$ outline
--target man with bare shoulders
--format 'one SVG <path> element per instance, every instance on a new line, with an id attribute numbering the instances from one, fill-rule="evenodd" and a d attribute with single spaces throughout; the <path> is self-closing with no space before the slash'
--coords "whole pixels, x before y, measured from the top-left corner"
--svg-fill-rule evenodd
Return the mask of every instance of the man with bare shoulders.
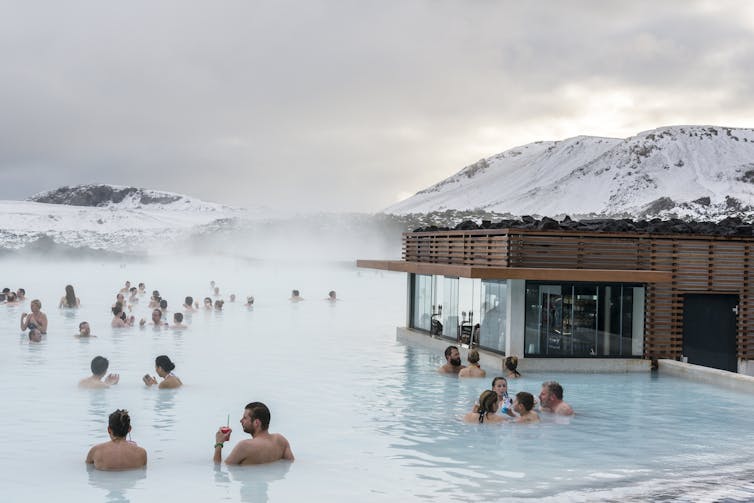
<path id="1" fill-rule="evenodd" d="M 486 377 L 486 372 L 480 367 L 479 363 L 480 357 L 479 353 L 477 349 L 470 349 L 467 355 L 468 366 L 460 370 L 458 374 L 459 378 L 464 378 L 468 377 L 473 378 L 482 378 Z"/>
<path id="2" fill-rule="evenodd" d="M 269 410 L 266 405 L 260 402 L 253 402 L 246 405 L 241 422 L 244 432 L 251 434 L 252 438 L 240 441 L 226 458 L 225 463 L 233 465 L 252 465 L 269 463 L 280 460 L 294 461 L 294 456 L 288 441 L 283 435 L 276 433 L 269 433 L 268 429 L 271 416 Z M 232 430 L 226 427 L 222 427 L 217 431 L 213 460 L 217 463 L 222 463 L 222 450 L 224 443 L 228 441 Z"/>
<path id="3" fill-rule="evenodd" d="M 564 416 L 569 416 L 575 414 L 571 406 L 563 400 L 563 388 L 557 381 L 547 381 L 542 384 L 542 388 L 539 397 L 542 411 Z"/>
<path id="4" fill-rule="evenodd" d="M 79 388 L 98 389 L 107 388 L 118 383 L 119 381 L 119 374 L 110 374 L 105 377 L 107 371 L 109 366 L 109 361 L 105 358 L 101 356 L 96 356 L 91 362 L 90 368 L 92 372 L 92 376 L 82 379 L 79 383 Z"/>
<path id="5" fill-rule="evenodd" d="M 460 354 L 456 346 L 448 346 L 445 351 L 446 363 L 438 368 L 438 372 L 442 373 L 451 374 L 457 374 L 466 367 L 462 365 Z"/>
<path id="6" fill-rule="evenodd" d="M 89 464 L 93 464 L 95 469 L 112 471 L 133 469 L 145 467 L 147 463 L 147 451 L 125 438 L 131 430 L 130 418 L 127 410 L 118 409 L 109 416 L 108 432 L 112 440 L 93 446 L 88 453 L 85 462 Z"/>

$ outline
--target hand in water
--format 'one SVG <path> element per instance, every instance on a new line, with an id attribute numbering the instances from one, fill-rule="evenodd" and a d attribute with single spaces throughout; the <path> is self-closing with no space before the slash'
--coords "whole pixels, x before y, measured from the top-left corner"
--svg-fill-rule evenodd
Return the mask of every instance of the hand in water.
<path id="1" fill-rule="evenodd" d="M 119 374 L 109 374 L 105 379 L 105 383 L 109 385 L 113 385 L 118 383 L 119 381 Z"/>
<path id="2" fill-rule="evenodd" d="M 154 385 L 158 383 L 155 377 L 151 376 L 147 373 L 143 378 L 143 382 L 148 386 Z"/>

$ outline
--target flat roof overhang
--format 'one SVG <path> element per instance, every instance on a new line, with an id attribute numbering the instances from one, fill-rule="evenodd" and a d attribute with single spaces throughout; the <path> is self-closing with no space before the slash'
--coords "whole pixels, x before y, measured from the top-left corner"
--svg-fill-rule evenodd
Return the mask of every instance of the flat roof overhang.
<path id="1" fill-rule="evenodd" d="M 357 267 L 400 272 L 430 275 L 454 276 L 468 278 L 491 279 L 515 279 L 557 281 L 623 282 L 634 283 L 666 283 L 672 281 L 672 273 L 668 271 L 634 270 L 600 269 L 529 268 L 516 268 L 445 264 L 418 262 L 409 262 L 401 260 L 357 260 Z"/>

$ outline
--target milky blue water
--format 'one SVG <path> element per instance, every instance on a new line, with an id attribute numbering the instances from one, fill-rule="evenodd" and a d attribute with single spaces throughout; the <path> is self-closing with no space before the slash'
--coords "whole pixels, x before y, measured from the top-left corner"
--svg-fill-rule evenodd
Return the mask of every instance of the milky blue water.
<path id="1" fill-rule="evenodd" d="M 0 262 L 0 286 L 25 287 L 30 298 L 40 298 L 51 322 L 45 341 L 34 345 L 18 331 L 18 317 L 29 306 L 0 306 L 0 400 L 0 501 L 324 501 L 472 501 L 754 501 L 754 396 L 656 375 L 554 374 L 527 375 L 511 384 L 511 392 L 526 390 L 537 395 L 542 380 L 559 379 L 578 415 L 566 422 L 545 421 L 537 425 L 467 425 L 458 420 L 491 380 L 461 380 L 436 374 L 442 356 L 395 342 L 395 327 L 405 323 L 405 276 L 332 265 L 246 262 L 206 258 L 174 259 L 140 263 L 64 262 Z M 110 329 L 110 309 L 116 292 L 127 280 L 146 283 L 148 292 L 158 288 L 173 309 L 188 294 L 200 299 L 211 294 L 208 282 L 215 279 L 224 297 L 236 292 L 239 303 L 226 303 L 223 312 L 195 312 L 187 330 Z M 233 469 L 211 463 L 215 431 L 230 416 L 234 432 L 225 452 L 244 436 L 238 422 L 247 401 L 267 402 L 272 412 L 271 431 L 284 433 L 292 445 L 296 462 Z M 148 450 L 148 469 L 112 474 L 88 470 L 83 461 L 90 446 L 107 440 L 107 415 L 118 407 L 132 412 L 132 439 Z M 185 386 L 175 391 L 147 389 L 140 380 L 160 353 L 170 355 Z M 78 380 L 89 375 L 89 361 L 96 355 L 107 356 L 122 382 L 101 392 L 77 389 Z M 58 310 L 57 304 L 67 283 L 74 285 L 83 305 L 79 310 Z M 81 320 L 90 321 L 96 338 L 80 340 L 73 337 Z M 251 293 L 257 298 L 253 310 L 245 309 L 239 301 Z M 287 301 L 294 287 L 306 300 L 295 305 Z M 331 288 L 343 299 L 333 305 L 323 299 Z M 132 312 L 148 318 L 145 298 Z"/>

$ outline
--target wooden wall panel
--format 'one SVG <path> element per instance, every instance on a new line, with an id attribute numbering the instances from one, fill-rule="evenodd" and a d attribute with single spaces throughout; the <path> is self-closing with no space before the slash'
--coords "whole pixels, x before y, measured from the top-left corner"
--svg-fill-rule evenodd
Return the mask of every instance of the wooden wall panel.
<path id="1" fill-rule="evenodd" d="M 646 291 L 645 324 L 645 356 L 655 358 L 677 358 L 681 356 L 683 321 L 683 293 L 723 293 L 739 295 L 738 338 L 738 357 L 754 360 L 754 285 L 751 280 L 751 248 L 754 238 L 748 237 L 669 235 L 654 235 L 635 233 L 612 233 L 526 230 L 522 229 L 490 229 L 485 230 L 404 233 L 403 259 L 410 262 L 493 267 L 589 269 L 668 271 L 672 273 L 672 283 L 648 284 Z"/>

